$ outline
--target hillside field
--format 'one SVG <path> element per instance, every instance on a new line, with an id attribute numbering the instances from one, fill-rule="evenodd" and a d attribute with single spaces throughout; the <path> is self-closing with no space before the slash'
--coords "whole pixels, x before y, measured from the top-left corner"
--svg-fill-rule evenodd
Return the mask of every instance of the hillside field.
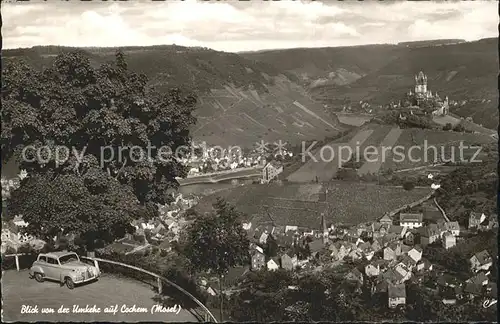
<path id="1" fill-rule="evenodd" d="M 357 167 L 358 174 L 376 173 L 380 171 L 397 170 L 421 167 L 427 165 L 451 161 L 460 162 L 460 141 L 465 146 L 477 146 L 490 145 L 496 141 L 493 137 L 484 134 L 462 133 L 450 131 L 428 130 L 414 128 L 402 129 L 389 125 L 366 124 L 341 140 L 334 141 L 326 145 L 329 149 L 324 149 L 324 157 L 328 159 L 332 147 L 336 155 L 332 161 L 322 160 L 320 154 L 322 146 L 315 147 L 313 154 L 318 161 L 309 158 L 300 168 L 286 178 L 291 182 L 308 182 L 315 181 L 317 176 L 320 182 L 328 181 L 334 178 L 340 165 L 340 158 L 338 153 L 342 153 L 342 160 L 346 161 L 349 157 L 348 153 L 350 148 L 352 161 L 361 164 Z M 463 148 L 463 160 L 470 161 L 476 152 L 475 148 Z M 370 154 L 374 148 L 379 156 Z M 480 159 L 481 155 L 474 159 Z"/>
<path id="2" fill-rule="evenodd" d="M 356 224 L 369 221 L 374 221 L 387 212 L 417 200 L 430 193 L 430 189 L 424 188 L 416 188 L 410 192 L 398 187 L 380 186 L 374 184 L 339 182 L 335 181 L 327 185 L 319 184 L 291 184 L 291 183 L 260 185 L 255 184 L 224 190 L 203 198 L 195 209 L 201 213 L 211 211 L 212 205 L 219 196 L 237 207 L 235 208 L 245 214 L 244 221 L 251 222 L 255 226 L 260 223 L 269 223 L 272 218 L 277 226 L 293 225 L 321 229 L 321 213 L 325 213 L 328 223 Z M 319 202 L 319 193 L 323 192 L 328 186 L 328 193 L 326 202 Z"/>

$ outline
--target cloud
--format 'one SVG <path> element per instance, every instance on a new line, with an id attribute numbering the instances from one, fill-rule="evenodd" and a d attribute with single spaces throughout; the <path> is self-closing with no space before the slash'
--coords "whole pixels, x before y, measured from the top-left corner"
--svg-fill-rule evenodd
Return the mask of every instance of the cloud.
<path id="1" fill-rule="evenodd" d="M 2 5 L 4 48 L 28 47 L 40 45 L 93 46 L 118 46 L 168 44 L 174 43 L 186 46 L 203 46 L 226 51 L 240 51 L 287 47 L 340 46 L 373 43 L 394 43 L 402 41 L 443 38 L 464 38 L 468 40 L 496 36 L 498 23 L 496 1 L 461 2 L 399 2 L 349 2 L 319 1 L 237 2 L 233 1 L 205 2 L 191 0 L 187 1 L 153 2 L 139 1 L 129 2 L 31 3 L 6 3 Z"/>

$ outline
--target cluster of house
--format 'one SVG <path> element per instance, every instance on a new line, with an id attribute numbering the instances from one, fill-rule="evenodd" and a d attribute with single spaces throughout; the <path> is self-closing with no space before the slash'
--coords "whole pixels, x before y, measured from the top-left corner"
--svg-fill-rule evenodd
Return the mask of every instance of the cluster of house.
<path id="1" fill-rule="evenodd" d="M 258 154 L 257 152 L 253 152 L 246 156 L 245 157 L 242 150 L 236 147 L 225 150 L 213 147 L 207 149 L 206 144 L 200 147 L 201 152 L 200 156 L 193 155 L 187 158 L 181 160 L 182 163 L 189 166 L 190 168 L 188 175 L 198 175 L 212 172 L 216 172 L 226 170 L 231 170 L 239 168 L 264 166 L 266 162 L 264 154 Z"/>
<path id="2" fill-rule="evenodd" d="M 180 193 L 176 194 L 172 192 L 173 200 L 170 204 L 158 205 L 159 211 L 159 217 L 154 219 L 147 220 L 143 219 L 138 219 L 131 222 L 131 224 L 135 229 L 135 235 L 144 238 L 144 242 L 138 242 L 133 235 L 127 234 L 124 238 L 116 241 L 107 247 L 116 252 L 127 254 L 134 253 L 143 249 L 149 246 L 154 245 L 167 252 L 171 250 L 171 242 L 179 240 L 180 231 L 187 222 L 184 217 L 184 212 L 190 208 L 194 207 L 199 201 L 199 197 L 192 195 L 184 196 Z"/>
<path id="3" fill-rule="evenodd" d="M 30 235 L 25 234 L 21 229 L 24 228 L 29 224 L 20 216 L 15 216 L 13 220 L 7 221 L 2 221 L 1 246 L 1 253 L 5 253 L 9 248 L 16 250 L 21 246 L 25 244 L 29 244 L 35 248 L 40 248 L 44 246 L 44 242 Z"/>
<path id="4" fill-rule="evenodd" d="M 252 243 L 250 249 L 252 270 L 266 269 L 272 271 L 280 268 L 288 270 L 313 268 L 316 260 L 321 260 L 322 266 L 333 266 L 347 260 L 365 260 L 369 263 L 362 269 L 355 268 L 346 275 L 346 280 L 353 281 L 361 286 L 369 283 L 373 294 L 382 293 L 387 295 L 389 307 L 393 308 L 406 303 L 406 293 L 405 282 L 411 279 L 413 275 L 433 270 L 433 265 L 423 257 L 423 247 L 429 244 L 435 244 L 441 241 L 444 248 L 448 249 L 456 245 L 457 238 L 460 234 L 460 227 L 457 221 L 440 221 L 436 224 L 424 225 L 422 213 L 400 213 L 397 221 L 386 215 L 377 222 L 362 224 L 346 229 L 339 229 L 332 225 L 327 227 L 323 221 L 323 230 L 300 229 L 295 226 L 278 227 L 270 224 L 257 227 L 252 233 Z M 491 265 L 491 257 L 484 251 L 473 256 L 470 260 L 472 270 L 482 269 L 487 270 Z M 479 219 L 469 224 L 469 228 L 491 228 L 494 217 L 487 217 L 482 214 L 471 213 L 471 219 Z M 276 256 L 266 255 L 265 248 L 270 240 L 275 241 L 280 247 Z M 466 283 L 463 288 L 467 294 L 474 286 L 477 276 L 470 279 L 471 283 Z M 305 245 L 309 253 L 301 255 L 293 247 Z"/>
<path id="5" fill-rule="evenodd" d="M 223 150 L 219 147 L 206 148 L 206 143 L 198 147 L 201 151 L 200 157 L 194 154 L 192 156 L 181 159 L 182 163 L 189 166 L 188 176 L 193 176 L 214 172 L 218 172 L 226 170 L 232 170 L 240 168 L 261 167 L 265 167 L 268 162 L 269 161 L 278 156 L 278 153 L 262 152 L 254 150 L 247 154 L 245 154 L 239 147 L 230 148 Z M 294 154 L 283 147 L 279 153 L 282 157 L 291 158 Z"/>
<path id="6" fill-rule="evenodd" d="M 491 274 L 491 268 L 493 263 L 493 259 L 488 251 L 484 250 L 475 254 L 469 259 L 470 265 L 470 269 L 472 276 L 468 279 L 464 281 L 459 279 L 452 275 L 447 273 L 439 273 L 437 281 L 433 286 L 427 288 L 438 292 L 443 303 L 449 305 L 456 304 L 460 301 L 469 301 L 477 298 L 486 300 L 490 303 L 495 303 L 497 299 L 497 282 L 490 280 Z"/>
<path id="7" fill-rule="evenodd" d="M 3 177 L 1 178 L 2 198 L 3 200 L 11 196 L 10 195 L 11 190 L 15 189 L 19 186 L 20 178 L 7 179 Z"/>
<path id="8" fill-rule="evenodd" d="M 492 215 L 488 216 L 481 212 L 471 212 L 469 216 L 468 225 L 468 229 L 472 230 L 485 231 L 491 230 L 495 228 L 498 228 L 498 219 L 497 215 Z"/>

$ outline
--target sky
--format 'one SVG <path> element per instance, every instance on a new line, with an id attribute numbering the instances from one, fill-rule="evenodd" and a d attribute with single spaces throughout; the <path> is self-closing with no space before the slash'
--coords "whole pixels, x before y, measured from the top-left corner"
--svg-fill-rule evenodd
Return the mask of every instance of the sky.
<path id="1" fill-rule="evenodd" d="M 44 2 L 33 0 L 29 2 L 1 3 L 3 48 L 31 47 L 38 45 L 57 45 L 81 47 L 140 46 L 173 44 L 185 46 L 201 46 L 227 52 L 250 51 L 269 49 L 303 47 L 326 47 L 452 38 L 464 39 L 468 41 L 498 36 L 498 1 L 451 1 L 445 2 L 367 1 L 363 2 L 345 1 L 261 1 L 241 2 L 229 0 L 202 2 L 193 0 L 158 2 L 142 0 L 123 2 L 102 2 L 50 1 Z"/>

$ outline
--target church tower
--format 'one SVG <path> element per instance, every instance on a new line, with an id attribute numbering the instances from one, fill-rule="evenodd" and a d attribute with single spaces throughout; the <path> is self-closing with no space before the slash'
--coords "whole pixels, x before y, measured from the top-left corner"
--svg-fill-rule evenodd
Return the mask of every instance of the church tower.
<path id="1" fill-rule="evenodd" d="M 418 75 L 415 76 L 415 94 L 418 95 L 426 95 L 427 91 L 427 77 L 421 70 Z"/>
<path id="2" fill-rule="evenodd" d="M 321 213 L 322 226 L 323 232 L 323 243 L 326 244 L 328 243 L 329 233 L 328 229 L 327 228 L 326 222 L 325 215 L 324 213 Z"/>

